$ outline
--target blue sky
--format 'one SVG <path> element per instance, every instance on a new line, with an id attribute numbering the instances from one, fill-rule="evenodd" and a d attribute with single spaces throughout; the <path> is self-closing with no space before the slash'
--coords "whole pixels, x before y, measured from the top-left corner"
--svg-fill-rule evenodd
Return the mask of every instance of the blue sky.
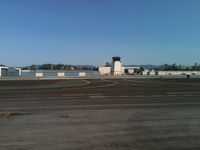
<path id="1" fill-rule="evenodd" d="M 194 64 L 195 62 L 200 63 L 200 0 L 0 0 L 0 64 L 5 64 L 11 66 L 24 66 L 33 64 L 54 63 L 79 64 L 104 65 L 106 61 L 111 61 L 111 56 L 121 56 L 123 64 L 154 64 L 175 63 L 187 65 Z"/>

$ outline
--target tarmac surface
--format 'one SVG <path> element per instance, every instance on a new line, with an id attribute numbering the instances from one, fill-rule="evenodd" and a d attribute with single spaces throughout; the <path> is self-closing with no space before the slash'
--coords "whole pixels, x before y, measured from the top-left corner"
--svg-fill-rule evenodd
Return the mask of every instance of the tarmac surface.
<path id="1" fill-rule="evenodd" d="M 200 150 L 200 79 L 110 79 L 105 80 L 100 79 L 98 80 L 80 80 L 80 84 L 75 83 L 64 86 L 50 86 L 54 81 L 4 81 L 0 81 L 0 150 L 84 150 L 170 150 Z M 35 87 L 31 88 L 32 84 Z"/>

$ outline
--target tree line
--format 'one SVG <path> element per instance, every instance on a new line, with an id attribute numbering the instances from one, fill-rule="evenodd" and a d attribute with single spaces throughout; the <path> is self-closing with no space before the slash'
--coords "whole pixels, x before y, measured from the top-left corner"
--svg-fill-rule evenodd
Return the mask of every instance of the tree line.
<path id="1" fill-rule="evenodd" d="M 98 69 L 97 67 L 93 66 L 83 66 L 85 65 L 81 66 L 70 65 L 64 64 L 47 64 L 37 65 L 33 64 L 33 65 L 26 67 L 22 67 L 22 70 L 30 70 L 34 71 L 39 70 L 90 70 L 97 71 Z"/>
<path id="2" fill-rule="evenodd" d="M 176 70 L 183 71 L 199 71 L 200 69 L 200 64 L 196 63 L 194 65 L 188 66 L 178 65 L 175 63 L 173 64 L 166 64 L 162 65 L 157 68 L 153 69 L 155 70 L 168 71 L 178 71 Z"/>
<path id="3" fill-rule="evenodd" d="M 21 67 L 23 71 L 24 70 L 34 70 L 32 71 L 39 70 L 92 70 L 97 71 L 98 69 L 98 67 L 86 65 L 82 65 L 76 66 L 76 65 L 58 64 L 54 64 L 46 63 L 48 64 L 36 65 L 34 64 L 30 66 L 25 67 Z M 186 66 L 182 65 L 178 65 L 175 63 L 173 64 L 167 64 L 155 66 L 149 68 L 144 67 L 144 65 L 140 67 L 142 68 L 138 70 L 136 68 L 135 72 L 137 73 L 141 73 L 142 70 L 145 69 L 153 70 L 158 71 L 158 70 L 163 71 L 178 71 L 176 70 L 185 71 L 200 71 L 200 64 L 196 63 L 194 65 Z M 104 65 L 107 67 L 111 66 L 111 63 L 108 62 Z M 5 66 L 4 64 L 0 64 L 0 66 Z M 125 70 L 126 72 L 128 71 L 126 70 Z"/>

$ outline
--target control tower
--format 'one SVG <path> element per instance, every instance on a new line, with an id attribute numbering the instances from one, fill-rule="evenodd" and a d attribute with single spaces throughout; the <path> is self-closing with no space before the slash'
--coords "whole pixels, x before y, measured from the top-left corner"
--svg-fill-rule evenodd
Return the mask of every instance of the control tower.
<path id="1" fill-rule="evenodd" d="M 112 58 L 113 60 L 111 68 L 111 74 L 114 76 L 120 76 L 122 73 L 122 64 L 120 60 L 121 60 L 121 58 L 117 56 Z"/>

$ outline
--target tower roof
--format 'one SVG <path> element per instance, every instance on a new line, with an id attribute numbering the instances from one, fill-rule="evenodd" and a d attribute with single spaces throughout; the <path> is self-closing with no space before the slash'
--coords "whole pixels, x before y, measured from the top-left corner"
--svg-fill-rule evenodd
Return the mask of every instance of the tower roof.
<path id="1" fill-rule="evenodd" d="M 113 61 L 120 61 L 121 57 L 117 56 L 113 57 L 112 56 Z"/>

